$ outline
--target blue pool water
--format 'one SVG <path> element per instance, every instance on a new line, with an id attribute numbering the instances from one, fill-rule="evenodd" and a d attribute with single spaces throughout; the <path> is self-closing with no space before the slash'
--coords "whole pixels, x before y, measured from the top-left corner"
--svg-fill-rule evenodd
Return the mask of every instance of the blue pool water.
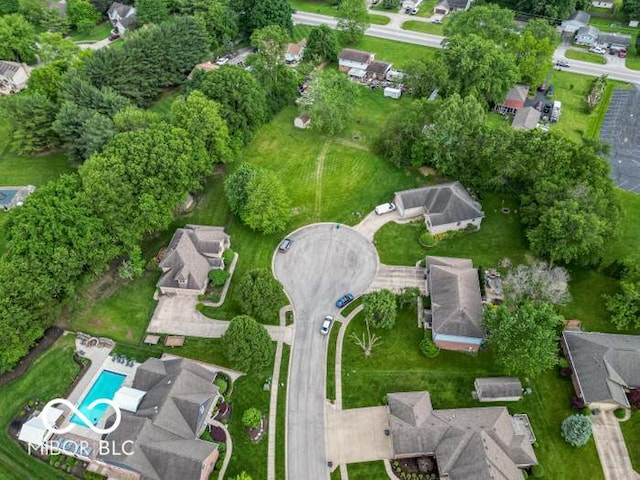
<path id="1" fill-rule="evenodd" d="M 103 370 L 91 388 L 77 408 L 84 415 L 96 425 L 109 407 L 107 404 L 98 404 L 91 410 L 87 407 L 97 399 L 107 399 L 112 400 L 126 378 L 126 375 L 120 374 L 105 370 Z M 71 419 L 72 422 L 82 426 L 86 426 L 83 420 L 75 414 Z"/>
<path id="2" fill-rule="evenodd" d="M 18 190 L 16 189 L 10 189 L 0 188 L 0 206 L 8 206 L 18 192 Z"/>

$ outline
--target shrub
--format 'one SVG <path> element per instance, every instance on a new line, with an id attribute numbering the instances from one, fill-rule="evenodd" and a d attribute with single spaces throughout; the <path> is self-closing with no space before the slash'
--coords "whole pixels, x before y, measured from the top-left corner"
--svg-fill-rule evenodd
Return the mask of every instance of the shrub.
<path id="1" fill-rule="evenodd" d="M 544 467 L 541 465 L 533 465 L 531 469 L 531 476 L 534 478 L 540 478 L 544 477 Z"/>
<path id="2" fill-rule="evenodd" d="M 426 230 L 419 238 L 419 243 L 423 246 L 428 248 L 434 246 L 436 242 L 435 238 L 427 231 Z"/>
<path id="3" fill-rule="evenodd" d="M 585 445 L 591 437 L 592 431 L 592 425 L 590 419 L 584 415 L 576 414 L 568 417 L 561 423 L 561 433 L 564 440 L 571 445 L 575 447 L 580 447 Z"/>
<path id="4" fill-rule="evenodd" d="M 231 249 L 226 249 L 223 253 L 222 257 L 224 262 L 227 267 L 230 266 L 231 263 L 235 254 L 235 252 Z"/>
<path id="5" fill-rule="evenodd" d="M 569 368 L 570 366 L 569 362 L 566 358 L 562 357 L 558 359 L 558 366 L 561 368 Z"/>
<path id="6" fill-rule="evenodd" d="M 198 301 L 202 301 L 206 298 L 204 294 L 199 294 L 197 297 Z"/>
<path id="7" fill-rule="evenodd" d="M 422 354 L 428 358 L 434 358 L 439 355 L 440 351 L 427 332 L 426 331 L 424 336 L 420 343 L 419 347 Z"/>
<path id="8" fill-rule="evenodd" d="M 217 377 L 216 377 L 213 383 L 218 387 L 220 395 L 224 395 L 228 389 L 228 385 L 225 379 Z"/>
<path id="9" fill-rule="evenodd" d="M 215 269 L 210 271 L 208 275 L 211 282 L 214 286 L 223 286 L 231 274 L 225 270 Z"/>
<path id="10" fill-rule="evenodd" d="M 584 402 L 581 398 L 576 395 L 573 395 L 571 399 L 571 403 L 573 408 L 578 409 L 582 409 L 586 406 Z"/>
<path id="11" fill-rule="evenodd" d="M 625 409 L 621 408 L 619 408 L 614 411 L 615 418 L 621 419 L 625 417 L 626 416 L 626 412 Z"/>
<path id="12" fill-rule="evenodd" d="M 245 427 L 254 428 L 258 428 L 261 423 L 262 413 L 257 409 L 252 407 L 244 411 L 242 418 L 242 422 Z"/>
<path id="13" fill-rule="evenodd" d="M 215 293 L 211 293 L 208 298 L 210 300 L 208 301 L 214 302 L 214 303 L 219 301 L 221 296 Z"/>
<path id="14" fill-rule="evenodd" d="M 205 306 L 203 303 L 198 303 L 195 308 L 198 312 L 202 312 Z"/>

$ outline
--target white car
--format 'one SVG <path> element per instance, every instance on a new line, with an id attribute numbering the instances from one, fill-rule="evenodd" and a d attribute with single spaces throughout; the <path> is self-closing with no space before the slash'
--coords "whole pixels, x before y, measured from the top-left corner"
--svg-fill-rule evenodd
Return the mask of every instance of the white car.
<path id="1" fill-rule="evenodd" d="M 331 316 L 326 316 L 323 321 L 321 326 L 320 333 L 324 335 L 328 335 L 333 319 Z"/>
<path id="2" fill-rule="evenodd" d="M 215 63 L 220 66 L 222 66 L 229 62 L 229 58 L 227 57 L 220 57 L 222 58 L 218 58 Z"/>
<path id="3" fill-rule="evenodd" d="M 604 48 L 596 46 L 594 46 L 590 48 L 589 51 L 590 52 L 598 54 L 605 54 L 606 52 L 606 50 Z"/>
<path id="4" fill-rule="evenodd" d="M 375 208 L 375 212 L 377 215 L 381 215 L 392 212 L 396 210 L 396 206 L 392 203 L 391 202 L 379 205 Z"/>

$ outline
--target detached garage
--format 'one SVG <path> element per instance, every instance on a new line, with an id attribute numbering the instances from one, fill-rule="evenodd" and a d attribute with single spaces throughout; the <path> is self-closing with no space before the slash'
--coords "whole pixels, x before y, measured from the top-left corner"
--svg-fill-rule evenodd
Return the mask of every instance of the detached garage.
<path id="1" fill-rule="evenodd" d="M 522 385 L 518 378 L 514 377 L 491 377 L 487 378 L 476 378 L 474 385 L 477 398 L 480 402 L 519 401 L 522 397 Z"/>

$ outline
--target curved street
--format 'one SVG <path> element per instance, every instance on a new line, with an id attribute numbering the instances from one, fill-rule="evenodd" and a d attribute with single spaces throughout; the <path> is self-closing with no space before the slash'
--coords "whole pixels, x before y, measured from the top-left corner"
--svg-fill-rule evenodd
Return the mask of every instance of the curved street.
<path id="1" fill-rule="evenodd" d="M 295 334 L 292 346 L 288 379 L 286 428 L 287 478 L 292 480 L 311 479 L 317 480 L 329 478 L 328 459 L 326 455 L 325 426 L 326 355 L 328 335 L 322 335 L 319 330 L 323 318 L 327 315 L 335 316 L 339 309 L 334 305 L 338 298 L 348 292 L 358 295 L 367 290 L 377 273 L 379 262 L 377 252 L 372 244 L 363 236 L 351 228 L 333 223 L 323 223 L 304 227 L 292 233 L 289 237 L 294 242 L 287 253 L 276 252 L 273 262 L 274 275 L 282 284 L 293 305 L 295 316 Z"/>

